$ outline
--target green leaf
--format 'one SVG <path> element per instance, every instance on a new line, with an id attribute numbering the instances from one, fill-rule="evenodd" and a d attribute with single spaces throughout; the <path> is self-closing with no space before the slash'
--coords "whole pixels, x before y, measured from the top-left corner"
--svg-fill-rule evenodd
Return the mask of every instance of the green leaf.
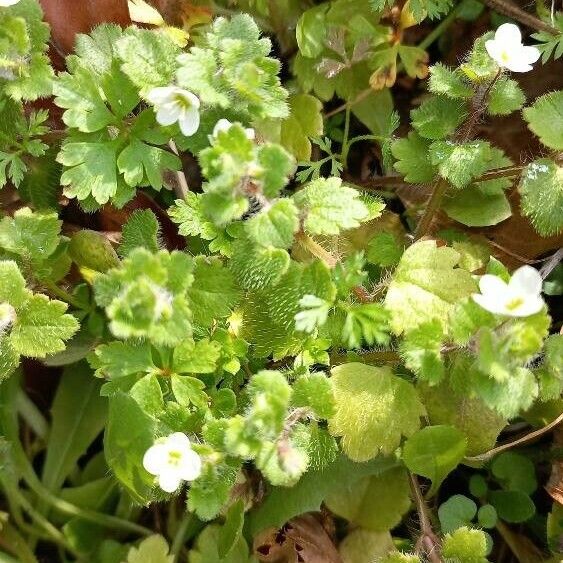
<path id="1" fill-rule="evenodd" d="M 239 238 L 233 246 L 233 253 L 232 258 L 229 264 L 230 269 L 241 286 L 245 289 L 259 289 L 277 283 L 283 275 L 288 269 L 290 265 L 290 257 L 286 250 L 277 248 L 266 248 L 260 247 L 248 240 Z"/>
<path id="2" fill-rule="evenodd" d="M 292 397 L 292 403 L 297 407 L 310 407 L 318 418 L 329 419 L 334 413 L 335 408 L 334 403 L 334 397 L 331 382 L 322 372 L 317 372 L 304 375 L 298 378 L 294 383 L 292 387 L 293 392 Z"/>
<path id="3" fill-rule="evenodd" d="M 463 74 L 456 69 L 451 69 L 440 63 L 438 63 L 430 67 L 430 75 L 428 89 L 435 94 L 443 95 L 455 99 L 469 99 L 473 94 L 473 90 L 464 78 Z"/>
<path id="4" fill-rule="evenodd" d="M 118 193 L 118 181 L 116 161 L 117 157 L 117 142 L 91 142 L 85 141 L 73 142 L 71 136 L 63 145 L 57 157 L 57 161 L 67 168 L 61 176 L 61 185 L 65 186 L 64 193 L 71 198 L 75 197 L 80 201 L 85 200 L 91 195 L 98 204 L 105 204 Z"/>
<path id="5" fill-rule="evenodd" d="M 185 200 L 176 200 L 174 205 L 168 209 L 168 213 L 174 223 L 179 224 L 179 234 L 185 236 L 198 236 L 205 240 L 211 240 L 215 238 L 219 235 L 219 229 L 206 218 L 202 210 L 201 201 L 201 195 L 190 191 L 187 195 Z"/>
<path id="6" fill-rule="evenodd" d="M 124 259 L 120 268 L 114 268 L 107 273 L 96 277 L 94 283 L 94 291 L 97 303 L 105 308 L 110 321 L 110 329 L 118 338 L 148 338 L 157 345 L 173 346 L 191 335 L 191 314 L 188 303 L 187 291 L 193 280 L 192 272 L 193 262 L 187 254 L 176 251 L 171 252 L 163 251 L 153 254 L 143 248 L 136 248 Z"/>
<path id="7" fill-rule="evenodd" d="M 381 303 L 363 303 L 348 306 L 342 332 L 342 339 L 348 348 L 359 348 L 364 342 L 371 346 L 375 344 L 383 345 L 388 344 L 390 338 L 389 333 L 389 313 Z"/>
<path id="8" fill-rule="evenodd" d="M 218 342 L 203 339 L 196 342 L 189 340 L 185 340 L 175 347 L 173 358 L 173 368 L 176 373 L 211 373 L 215 370 L 220 354 L 220 346 Z"/>
<path id="9" fill-rule="evenodd" d="M 149 209 L 143 210 L 135 210 L 131 215 L 123 227 L 121 242 L 118 250 L 120 257 L 125 257 L 129 255 L 134 248 L 142 247 L 152 252 L 157 252 L 160 247 L 159 241 L 160 231 L 160 226 L 154 213 Z"/>
<path id="10" fill-rule="evenodd" d="M 105 23 L 94 28 L 89 35 L 79 33 L 76 37 L 75 53 L 80 57 L 80 63 L 96 75 L 101 75 L 110 71 L 115 54 L 115 47 L 117 42 L 124 32 L 119 25 L 114 24 Z"/>
<path id="11" fill-rule="evenodd" d="M 494 84 L 489 93 L 487 104 L 487 110 L 490 115 L 507 115 L 522 108 L 526 100 L 525 94 L 516 81 L 505 76 L 501 76 Z"/>
<path id="12" fill-rule="evenodd" d="M 203 392 L 205 385 L 202 381 L 192 377 L 186 376 L 180 376 L 173 374 L 171 380 L 172 390 L 177 401 L 182 407 L 188 407 L 193 404 L 196 408 L 205 408 L 208 403 L 208 398 L 205 392 Z"/>
<path id="13" fill-rule="evenodd" d="M 459 393 L 452 389 L 447 382 L 431 388 L 425 385 L 419 385 L 418 389 L 428 413 L 429 422 L 434 425 L 451 425 L 459 429 L 467 439 L 467 450 L 466 455 L 473 456 L 484 452 L 494 447 L 498 436 L 507 423 L 506 419 L 493 410 L 487 407 L 483 401 L 477 397 L 470 397 L 465 393 Z"/>
<path id="14" fill-rule="evenodd" d="M 5 9 L 0 15 L 1 42 L 0 53 L 5 74 L 2 87 L 6 94 L 16 100 L 34 100 L 51 94 L 53 71 L 49 63 L 49 57 L 47 56 L 49 36 L 49 25 L 43 21 L 43 14 L 40 3 L 36 0 L 23 0 Z"/>
<path id="15" fill-rule="evenodd" d="M 277 59 L 268 57 L 272 46 L 269 38 L 260 38 L 260 29 L 248 14 L 238 14 L 229 19 L 221 17 L 216 18 L 197 46 L 192 47 L 188 53 L 180 55 L 177 59 L 180 66 L 177 72 L 178 84 L 197 94 L 204 104 L 232 109 L 235 113 L 261 118 L 284 118 L 289 114 L 286 101 L 287 93 L 281 86 L 279 77 L 280 63 Z"/>
<path id="16" fill-rule="evenodd" d="M 174 563 L 174 556 L 169 554 L 169 548 L 165 539 L 160 535 L 152 535 L 142 540 L 138 546 L 139 547 L 132 547 L 128 550 L 126 563 Z"/>
<path id="17" fill-rule="evenodd" d="M 270 207 L 266 208 L 245 223 L 245 228 L 250 240 L 259 245 L 265 247 L 288 248 L 293 244 L 293 238 L 299 227 L 299 222 L 298 211 L 292 200 L 288 199 L 281 199 L 274 202 Z"/>
<path id="18" fill-rule="evenodd" d="M 450 141 L 436 141 L 431 144 L 429 151 L 430 160 L 433 165 L 438 167 L 438 171 L 442 177 L 450 182 L 454 187 L 459 189 L 465 187 L 475 178 L 483 174 L 488 168 L 488 164 L 492 157 L 490 144 L 488 142 L 480 141 L 467 142 L 462 144 L 456 144 Z"/>
<path id="19" fill-rule="evenodd" d="M 0 223 L 0 247 L 9 252 L 20 256 L 37 267 L 55 252 L 60 242 L 60 231 L 62 223 L 56 213 L 50 213 L 32 212 L 29 208 L 25 207 L 16 211 L 13 217 L 4 217 Z"/>
<path id="20" fill-rule="evenodd" d="M 447 475 L 456 468 L 465 455 L 467 440 L 461 431 L 452 426 L 427 426 L 414 434 L 406 441 L 403 451 L 403 459 L 409 470 L 432 481 L 432 487 L 427 494 L 431 495 L 436 492 Z"/>
<path id="21" fill-rule="evenodd" d="M 191 483 L 187 501 L 187 506 L 190 511 L 194 512 L 201 519 L 205 521 L 214 519 L 230 498 L 231 491 L 236 482 L 240 467 L 240 462 L 233 462 L 231 458 L 227 458 L 228 463 L 205 464 L 203 468 L 202 473 L 195 481 Z"/>
<path id="22" fill-rule="evenodd" d="M 411 504 L 409 482 L 407 473 L 404 468 L 398 467 L 370 477 L 364 477 L 330 493 L 325 499 L 325 504 L 332 512 L 354 524 L 370 530 L 379 531 L 387 531 L 398 525 L 404 515 L 409 509 Z"/>
<path id="23" fill-rule="evenodd" d="M 161 86 L 167 86 L 173 82 L 177 64 L 176 59 L 181 50 L 164 30 L 151 30 L 129 27 L 116 42 L 114 47 L 117 54 L 122 61 L 121 69 L 144 96 L 153 88 Z"/>
<path id="24" fill-rule="evenodd" d="M 399 139 L 393 142 L 391 146 L 392 155 L 397 159 L 394 166 L 398 172 L 404 175 L 405 181 L 412 183 L 424 183 L 432 181 L 434 179 L 436 172 L 428 157 L 429 141 L 421 137 L 416 132 L 411 131 L 406 138 Z"/>
<path id="25" fill-rule="evenodd" d="M 84 363 L 80 363 L 66 369 L 59 383 L 51 409 L 51 426 L 46 447 L 46 455 L 42 473 L 42 482 L 50 491 L 56 491 L 62 486 L 66 478 L 75 468 L 78 461 L 105 426 L 107 415 L 107 399 L 100 396 L 100 382 L 94 378 Z"/>
<path id="26" fill-rule="evenodd" d="M 34 294 L 17 310 L 17 319 L 13 326 L 10 336 L 11 343 L 16 351 L 29 357 L 43 358 L 48 354 L 59 352 L 65 349 L 65 340 L 69 339 L 75 334 L 79 327 L 77 320 L 71 314 L 65 314 L 67 304 L 59 301 L 49 300 L 46 296 L 39 294 Z"/>
<path id="27" fill-rule="evenodd" d="M 369 242 L 367 248 L 367 258 L 368 262 L 384 267 L 394 266 L 398 264 L 402 254 L 403 254 L 404 248 L 398 241 L 396 237 L 392 233 L 382 232 L 374 235 Z"/>
<path id="28" fill-rule="evenodd" d="M 494 528 L 498 521 L 498 516 L 495 508 L 491 504 L 487 504 L 480 507 L 477 514 L 477 520 L 480 527 L 487 528 Z"/>
<path id="29" fill-rule="evenodd" d="M 200 533 L 188 555 L 188 563 L 252 563 L 253 558 L 251 558 L 247 544 L 242 536 L 238 537 L 230 552 L 221 557 L 219 549 L 222 529 L 218 524 L 213 524 L 208 526 Z"/>
<path id="30" fill-rule="evenodd" d="M 440 96 L 432 96 L 425 101 L 416 109 L 411 112 L 412 125 L 419 135 L 425 138 L 432 139 L 443 139 L 452 134 L 465 119 L 467 115 L 466 105 L 458 100 Z"/>
<path id="31" fill-rule="evenodd" d="M 519 188 L 521 199 L 521 208 L 524 215 L 529 217 L 536 230 L 543 236 L 557 235 L 563 228 L 563 217 L 560 211 L 563 201 L 563 169 L 551 160 L 547 159 L 539 159 L 528 165 L 524 171 Z"/>
<path id="32" fill-rule="evenodd" d="M 107 344 L 100 345 L 95 349 L 93 357 L 88 358 L 89 362 L 96 370 L 95 375 L 98 377 L 104 377 L 108 379 L 117 379 L 128 375 L 148 373 L 156 368 L 153 362 L 151 347 L 148 343 L 126 343 L 118 341 L 114 341 Z"/>
<path id="33" fill-rule="evenodd" d="M 452 563 L 489 563 L 485 556 L 488 552 L 487 537 L 483 531 L 466 527 L 462 527 L 445 536 L 442 545 L 442 556 Z"/>
<path id="34" fill-rule="evenodd" d="M 536 491 L 538 485 L 536 477 L 534 463 L 528 458 L 523 455 L 513 452 L 504 452 L 495 457 L 491 465 L 491 469 L 492 473 L 505 490 L 520 491 L 529 495 Z"/>
<path id="35" fill-rule="evenodd" d="M 314 58 L 321 54 L 325 48 L 326 28 L 325 18 L 327 10 L 327 6 L 321 5 L 309 9 L 304 12 L 297 23 L 296 36 L 298 47 L 303 56 L 310 58 Z"/>
<path id="36" fill-rule="evenodd" d="M 523 110 L 524 119 L 528 122 L 528 126 L 540 139 L 543 144 L 550 148 L 557 150 L 563 150 L 563 90 L 558 91 L 549 93 L 537 98 L 533 104 Z"/>
<path id="37" fill-rule="evenodd" d="M 156 417 L 161 414 L 164 409 L 164 403 L 162 390 L 157 375 L 153 373 L 149 373 L 136 381 L 129 391 L 130 396 L 134 399 L 146 414 Z"/>
<path id="38" fill-rule="evenodd" d="M 527 494 L 519 490 L 507 491 L 496 490 L 498 491 L 490 491 L 487 498 L 497 511 L 499 518 L 509 523 L 519 523 L 527 521 L 534 516 L 536 509 L 533 501 Z"/>
<path id="39" fill-rule="evenodd" d="M 95 132 L 114 122 L 115 117 L 106 104 L 101 91 L 98 77 L 94 75 L 87 69 L 78 67 L 73 74 L 61 73 L 54 85 L 55 104 L 64 109 L 63 120 L 68 127 L 73 127 L 83 132 Z"/>
<path id="40" fill-rule="evenodd" d="M 137 502 L 145 504 L 150 498 L 150 494 L 153 478 L 144 469 L 142 465 L 142 459 L 145 453 L 153 444 L 155 437 L 155 420 L 144 412 L 137 402 L 130 395 L 120 392 L 110 398 L 109 406 L 108 421 L 104 437 L 104 450 L 107 463 L 115 476 Z"/>
<path id="41" fill-rule="evenodd" d="M 354 463 L 344 456 L 340 454 L 335 461 L 320 470 L 307 472 L 293 488 L 279 487 L 274 487 L 261 505 L 256 510 L 252 512 L 249 519 L 250 529 L 253 535 L 266 528 L 273 527 L 279 527 L 292 518 L 303 513 L 319 510 L 321 503 L 331 492 L 339 490 L 344 484 L 351 485 L 363 477 L 379 474 L 397 465 L 393 458 L 378 458 L 365 463 Z"/>
<path id="42" fill-rule="evenodd" d="M 164 172 L 168 170 L 179 170 L 181 167 L 181 162 L 178 156 L 168 151 L 148 144 L 136 139 L 132 139 L 130 143 L 120 153 L 116 161 L 119 172 L 122 173 L 125 181 L 129 186 L 145 185 L 150 184 L 156 191 L 161 189 L 164 181 L 163 176 Z"/>
<path id="43" fill-rule="evenodd" d="M 440 505 L 438 512 L 442 532 L 449 533 L 464 526 L 470 525 L 477 513 L 477 506 L 474 501 L 463 495 L 458 494 L 452 496 L 445 502 Z"/>
<path id="44" fill-rule="evenodd" d="M 240 290 L 236 287 L 233 275 L 229 269 L 223 266 L 220 260 L 209 257 L 196 257 L 194 264 L 194 281 L 188 292 L 189 297 L 195 323 L 205 327 L 210 327 L 216 320 L 228 317 L 240 299 Z"/>
<path id="45" fill-rule="evenodd" d="M 308 94 L 295 94 L 289 98 L 290 116 L 281 122 L 280 137 L 280 144 L 294 156 L 299 161 L 310 161 L 312 148 L 310 139 L 322 137 L 323 131 L 322 104 L 317 98 Z"/>
<path id="46" fill-rule="evenodd" d="M 409 331 L 426 322 L 437 319 L 445 330 L 449 316 L 457 302 L 475 292 L 477 288 L 476 283 L 468 271 L 455 267 L 460 258 L 459 252 L 447 247 L 438 247 L 435 241 L 420 241 L 410 246 L 403 255 L 395 271 L 385 299 L 385 305 L 391 314 L 391 328 L 397 334 Z"/>
<path id="47" fill-rule="evenodd" d="M 438 383 L 442 380 L 445 370 L 441 353 L 444 336 L 443 330 L 440 322 L 435 319 L 429 322 L 423 323 L 416 328 L 406 333 L 404 338 L 400 345 L 399 352 L 407 368 L 413 371 L 419 379 L 427 382 L 431 385 Z"/>
<path id="48" fill-rule="evenodd" d="M 452 194 L 450 198 L 446 199 L 442 207 L 449 217 L 465 225 L 472 227 L 476 227 L 493 226 L 511 217 L 512 213 L 510 202 L 506 196 L 502 191 L 497 193 L 488 193 L 476 184 L 465 189 L 457 193 Z"/>
<path id="49" fill-rule="evenodd" d="M 388 531 L 382 532 L 375 532 L 360 528 L 356 528 L 348 533 L 338 546 L 339 552 L 344 563 L 371 563 L 376 560 L 379 563 L 388 563 L 387 554 L 395 548 L 391 535 Z M 414 563 L 420 563 L 417 557 Z M 403 563 L 409 563 L 408 561 Z"/>
<path id="50" fill-rule="evenodd" d="M 335 436 L 341 436 L 341 448 L 353 461 L 365 461 L 373 458 L 380 452 L 389 454 L 399 446 L 402 436 L 411 436 L 420 426 L 420 417 L 424 415 L 425 410 L 413 386 L 406 381 L 392 374 L 390 368 L 379 368 L 357 363 L 350 363 L 333 368 L 331 379 L 334 391 L 336 412 L 329 420 L 329 432 Z"/>
<path id="51" fill-rule="evenodd" d="M 15 262 L 11 260 L 0 260 L 0 303 L 10 303 L 14 308 L 18 309 L 26 302 L 30 295 L 30 293 L 26 288 L 25 280 Z"/>
<path id="52" fill-rule="evenodd" d="M 242 531 L 244 523 L 244 504 L 241 498 L 230 506 L 226 514 L 224 524 L 220 529 L 217 544 L 217 552 L 220 557 L 224 558 L 231 553 L 242 537 Z"/>
<path id="53" fill-rule="evenodd" d="M 330 178 L 320 178 L 310 183 L 304 188 L 296 193 L 293 197 L 295 203 L 300 210 L 306 214 L 304 225 L 306 230 L 311 234 L 326 235 L 337 235 L 342 230 L 352 229 L 358 227 L 362 221 L 368 218 L 368 210 L 364 203 L 359 199 L 359 193 L 354 189 L 343 185 L 340 178 L 334 177 Z"/>

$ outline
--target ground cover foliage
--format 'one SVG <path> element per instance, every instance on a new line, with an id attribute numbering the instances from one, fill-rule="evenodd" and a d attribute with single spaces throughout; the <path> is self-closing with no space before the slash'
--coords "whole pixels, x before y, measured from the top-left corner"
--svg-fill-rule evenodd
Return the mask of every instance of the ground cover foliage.
<path id="1" fill-rule="evenodd" d="M 509 2 L 465 0 L 191 1 L 186 0 L 55 2 L 48 0 L 0 0 L 0 560 L 9 562 L 188 563 L 414 563 L 557 562 L 563 554 L 563 433 L 563 340 L 560 296 L 563 292 L 563 96 L 559 58 L 563 52 L 563 16 L 541 1 L 529 12 Z"/>

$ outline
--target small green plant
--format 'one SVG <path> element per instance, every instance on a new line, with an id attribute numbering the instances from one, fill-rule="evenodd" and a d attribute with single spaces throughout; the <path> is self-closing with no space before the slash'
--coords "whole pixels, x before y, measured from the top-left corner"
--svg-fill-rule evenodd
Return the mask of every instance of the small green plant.
<path id="1" fill-rule="evenodd" d="M 306 559 L 302 539 L 327 533 L 308 531 L 300 516 L 320 510 L 340 523 L 330 549 L 348 563 L 493 562 L 502 544 L 519 558 L 523 548 L 546 562 L 561 556 L 561 511 L 556 503 L 546 522 L 545 499 L 539 499 L 539 470 L 549 454 L 537 449 L 511 450 L 545 434 L 562 420 L 563 338 L 551 296 L 560 294 L 559 250 L 540 269 L 506 260 L 480 231 L 521 214 L 539 238 L 563 233 L 563 91 L 552 91 L 530 101 L 513 73 L 534 72 L 534 63 L 561 55 L 561 32 L 539 19 L 538 46 L 524 45 L 518 26 L 507 22 L 478 38 L 457 68 L 430 61 L 427 49 L 457 17 L 470 18 L 471 2 L 334 0 L 318 3 L 217 2 L 208 8 L 219 13 L 189 32 L 167 26 L 156 10 L 140 0 L 130 2 L 131 15 L 153 27 L 102 25 L 77 37 L 64 71 L 54 71 L 48 56 L 49 33 L 38 0 L 0 0 L 0 182 L 3 210 L 0 226 L 0 480 L 7 512 L 0 515 L 0 547 L 21 562 L 69 561 L 174 563 L 274 561 L 267 554 L 292 540 L 299 561 L 333 560 L 328 550 Z M 477 126 L 483 120 L 520 115 L 542 150 L 519 164 Z M 390 90 L 399 77 L 409 83 L 428 77 L 426 90 L 400 130 L 399 107 Z M 353 168 L 365 145 L 377 151 L 383 176 L 375 194 Z M 60 373 L 53 401 L 34 401 L 32 379 Z M 428 193 L 426 204 L 405 210 L 391 191 L 398 182 L 401 189 Z M 407 30 L 426 20 L 434 29 L 417 45 L 407 44 Z M 411 539 L 400 525 L 414 509 L 420 527 Z M 507 438 L 522 423 L 539 428 L 520 439 Z M 519 547 L 514 535 L 524 531 L 536 541 Z M 43 109 L 29 103 L 45 97 Z M 276 541 L 263 539 L 273 527 Z"/>

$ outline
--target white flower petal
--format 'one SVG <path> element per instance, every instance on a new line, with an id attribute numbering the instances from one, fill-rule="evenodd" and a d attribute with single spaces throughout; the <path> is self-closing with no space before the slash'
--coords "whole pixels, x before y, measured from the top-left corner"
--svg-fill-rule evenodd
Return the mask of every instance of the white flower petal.
<path id="1" fill-rule="evenodd" d="M 171 493 L 175 492 L 179 487 L 181 483 L 182 479 L 177 470 L 170 469 L 159 474 L 158 479 L 158 483 L 160 488 L 166 492 Z"/>
<path id="2" fill-rule="evenodd" d="M 536 47 L 532 46 L 522 46 L 521 51 L 521 55 L 524 61 L 530 65 L 536 62 L 541 57 L 541 52 Z"/>
<path id="3" fill-rule="evenodd" d="M 508 62 L 506 62 L 503 66 L 512 72 L 530 72 L 534 68 L 529 64 L 521 59 L 511 58 Z"/>
<path id="4" fill-rule="evenodd" d="M 482 294 L 487 295 L 491 295 L 495 298 L 503 298 L 507 291 L 507 285 L 502 279 L 495 275 L 485 274 L 480 278 L 479 285 L 480 290 Z"/>
<path id="5" fill-rule="evenodd" d="M 200 100 L 196 95 L 189 91 L 177 88 L 177 95 L 182 97 L 185 101 L 187 106 L 193 107 L 199 110 L 200 104 Z"/>
<path id="6" fill-rule="evenodd" d="M 516 270 L 513 274 L 509 283 L 509 287 L 511 292 L 517 293 L 523 296 L 536 296 L 541 293 L 543 281 L 541 276 L 537 270 L 530 266 L 526 265 Z"/>
<path id="7" fill-rule="evenodd" d="M 21 0 L 0 0 L 0 6 L 4 7 L 8 7 L 16 4 Z"/>
<path id="8" fill-rule="evenodd" d="M 501 54 L 502 50 L 502 46 L 495 40 L 487 40 L 485 43 L 485 47 L 489 56 L 499 64 L 501 64 L 502 59 Z"/>
<path id="9" fill-rule="evenodd" d="M 504 305 L 504 301 L 499 301 L 495 296 L 489 295 L 473 294 L 472 297 L 474 301 L 484 309 L 494 314 L 505 314 L 506 309 Z"/>
<path id="10" fill-rule="evenodd" d="M 198 109 L 195 107 L 191 107 L 183 110 L 179 118 L 179 125 L 182 132 L 185 136 L 190 136 L 196 133 L 199 127 L 200 123 L 200 118 Z"/>
<path id="11" fill-rule="evenodd" d="M 228 120 L 224 118 L 220 119 L 219 119 L 214 127 L 212 135 L 214 136 L 212 137 L 217 137 L 220 131 L 221 132 L 228 131 L 232 125 L 232 123 Z"/>
<path id="12" fill-rule="evenodd" d="M 158 475 L 167 465 L 168 461 L 168 449 L 165 443 L 156 443 L 146 451 L 143 457 L 143 466 L 146 470 L 148 472 L 154 475 Z"/>
<path id="13" fill-rule="evenodd" d="M 191 443 L 188 436 L 181 432 L 176 432 L 169 435 L 166 439 L 166 445 L 171 449 L 179 450 L 183 452 L 186 451 L 191 450 Z"/>
<path id="14" fill-rule="evenodd" d="M 180 464 L 178 468 L 178 472 L 182 479 L 188 481 L 193 481 L 201 474 L 202 464 L 200 456 L 191 449 L 183 454 Z"/>
<path id="15" fill-rule="evenodd" d="M 157 122 L 161 125 L 166 126 L 170 125 L 176 122 L 180 119 L 182 112 L 181 108 L 179 107 L 177 103 L 168 103 L 163 105 L 158 106 L 156 117 Z"/>
<path id="16" fill-rule="evenodd" d="M 507 49 L 510 45 L 521 44 L 522 38 L 520 30 L 518 26 L 514 24 L 510 23 L 504 23 L 497 28 L 494 38 L 496 42 L 503 43 Z"/>
<path id="17" fill-rule="evenodd" d="M 541 311 L 544 306 L 543 298 L 536 296 L 526 298 L 521 305 L 509 313 L 505 313 L 512 316 L 519 317 L 525 317 L 533 315 Z"/>
<path id="18" fill-rule="evenodd" d="M 148 101 L 155 105 L 160 105 L 174 101 L 174 96 L 176 92 L 177 88 L 173 86 L 166 87 L 157 87 L 150 90 L 146 96 Z"/>

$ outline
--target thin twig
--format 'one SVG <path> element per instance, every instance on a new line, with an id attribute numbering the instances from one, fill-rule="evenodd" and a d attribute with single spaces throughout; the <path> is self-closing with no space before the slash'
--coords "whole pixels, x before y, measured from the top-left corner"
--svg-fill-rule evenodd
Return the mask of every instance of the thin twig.
<path id="1" fill-rule="evenodd" d="M 553 421 L 547 425 L 539 429 L 529 433 L 518 439 L 494 448 L 480 455 L 464 458 L 464 462 L 484 462 L 489 460 L 498 454 L 502 452 L 528 442 L 537 438 L 550 431 L 557 426 L 563 421 L 563 413 Z"/>
<path id="2" fill-rule="evenodd" d="M 548 260 L 540 270 L 540 274 L 544 280 L 545 280 L 558 265 L 563 259 L 563 248 L 559 248 Z"/>
<path id="3" fill-rule="evenodd" d="M 514 19 L 527 26 L 538 31 L 543 31 L 556 36 L 561 33 L 559 30 L 520 8 L 517 6 L 506 0 L 483 0 L 484 3 L 494 10 L 513 19 Z"/>

